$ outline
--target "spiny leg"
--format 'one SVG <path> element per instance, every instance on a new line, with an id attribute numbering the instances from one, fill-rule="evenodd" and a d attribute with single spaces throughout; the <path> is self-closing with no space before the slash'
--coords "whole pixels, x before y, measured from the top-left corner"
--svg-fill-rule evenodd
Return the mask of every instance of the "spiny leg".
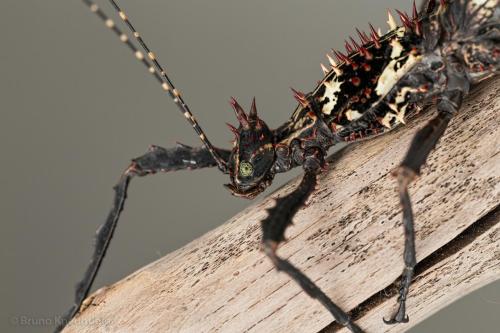
<path id="1" fill-rule="evenodd" d="M 386 324 L 391 324 L 408 322 L 409 318 L 406 314 L 406 301 L 413 276 L 416 263 L 414 220 L 410 197 L 408 191 L 408 185 L 419 175 L 420 171 L 428 156 L 435 146 L 445 131 L 449 122 L 460 106 L 463 93 L 459 88 L 455 90 L 446 92 L 441 96 L 437 106 L 438 112 L 437 116 L 429 121 L 427 125 L 417 132 L 402 163 L 392 174 L 397 178 L 401 207 L 402 205 L 403 217 L 404 237 L 405 241 L 404 248 L 404 262 L 405 266 L 403 270 L 398 300 L 399 306 L 396 312 L 390 320 L 383 319 Z"/>
<path id="2" fill-rule="evenodd" d="M 127 189 L 132 178 L 136 176 L 143 176 L 160 172 L 174 171 L 184 169 L 194 169 L 217 166 L 216 162 L 209 151 L 204 147 L 198 147 L 194 148 L 179 143 L 176 147 L 168 149 L 156 146 L 152 146 L 146 154 L 132 160 L 132 162 L 122 175 L 114 188 L 115 193 L 114 198 L 113 205 L 104 224 L 97 230 L 94 252 L 90 263 L 86 271 L 82 280 L 77 284 L 74 303 L 68 311 L 62 318 L 55 332 L 61 331 L 68 322 L 76 315 L 89 292 L 96 277 L 113 235 L 115 229 L 117 225 L 127 197 Z M 217 149 L 218 153 L 227 161 L 229 157 L 230 151 Z"/>
<path id="3" fill-rule="evenodd" d="M 324 165 L 323 157 L 319 150 L 314 149 L 309 155 L 306 155 L 304 166 L 305 173 L 301 182 L 295 190 L 286 196 L 276 200 L 276 205 L 272 208 L 268 210 L 268 217 L 263 220 L 261 224 L 263 235 L 262 241 L 265 254 L 270 258 L 278 271 L 282 271 L 289 275 L 309 296 L 316 299 L 324 306 L 328 309 L 338 323 L 346 327 L 356 333 L 362 333 L 361 328 L 351 321 L 348 315 L 339 307 L 311 280 L 306 275 L 287 260 L 279 257 L 276 252 L 279 244 L 284 240 L 284 234 L 286 229 L 292 222 L 293 217 L 304 204 L 307 199 L 314 190 L 317 183 L 317 177 L 321 169 Z"/>

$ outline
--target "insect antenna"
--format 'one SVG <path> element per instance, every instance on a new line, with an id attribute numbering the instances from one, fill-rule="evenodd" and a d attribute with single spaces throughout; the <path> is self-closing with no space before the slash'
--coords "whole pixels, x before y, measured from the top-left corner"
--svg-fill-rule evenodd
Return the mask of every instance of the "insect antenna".
<path id="1" fill-rule="evenodd" d="M 212 144 L 208 139 L 191 112 L 188 106 L 183 99 L 180 93 L 176 88 L 164 69 L 160 64 L 153 53 L 146 44 L 123 11 L 114 0 L 108 0 L 128 27 L 147 55 L 152 64 L 147 60 L 145 56 L 116 25 L 113 20 L 108 17 L 99 7 L 96 3 L 91 0 L 82 0 L 82 2 L 88 6 L 92 12 L 96 14 L 99 18 L 105 22 L 106 26 L 112 30 L 134 53 L 137 59 L 143 63 L 151 74 L 152 74 L 162 86 L 163 90 L 169 95 L 187 120 L 192 126 L 198 135 L 200 139 L 216 162 L 220 171 L 227 172 L 227 167 L 226 162 L 220 155 Z"/>

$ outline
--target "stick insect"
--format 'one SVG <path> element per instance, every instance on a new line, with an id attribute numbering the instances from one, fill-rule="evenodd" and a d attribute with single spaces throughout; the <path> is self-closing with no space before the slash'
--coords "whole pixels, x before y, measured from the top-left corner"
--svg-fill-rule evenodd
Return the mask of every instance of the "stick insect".
<path id="1" fill-rule="evenodd" d="M 319 301 L 332 315 L 336 321 L 353 332 L 363 332 L 360 327 L 297 267 L 277 254 L 278 247 L 284 240 L 284 235 L 294 216 L 314 191 L 318 176 L 325 168 L 325 157 L 332 146 L 342 142 L 353 142 L 383 134 L 403 124 L 414 115 L 420 106 L 427 101 L 435 100 L 438 114 L 416 134 L 402 163 L 393 172 L 398 184 L 404 231 L 404 268 L 402 273 L 397 309 L 391 318 L 383 320 L 386 324 L 407 323 L 406 302 L 416 263 L 415 251 L 414 220 L 408 186 L 419 174 L 421 168 L 458 110 L 471 85 L 497 74 L 500 70 L 500 15 L 499 0 L 426 0 L 419 12 L 414 2 L 412 14 L 397 11 L 402 24 L 398 25 L 390 12 L 388 18 L 390 29 L 384 36 L 371 26 L 369 34 L 358 30 L 359 40 L 352 38 L 345 44 L 346 53 L 335 51 L 327 55 L 329 67 L 322 65 L 324 77 L 310 93 L 304 93 L 294 90 L 293 94 L 298 103 L 289 120 L 275 129 L 270 129 L 258 114 L 255 99 L 247 113 L 233 97 L 230 102 L 238 121 L 238 126 L 228 125 L 235 137 L 232 149 L 223 149 L 214 147 L 198 123 L 181 95 L 147 44 L 115 0 L 108 0 L 132 34 L 133 39 L 121 31 L 109 17 L 92 0 L 82 0 L 127 46 L 162 86 L 165 93 L 169 95 L 202 141 L 201 148 L 182 145 L 167 149 L 154 146 L 145 154 L 133 160 L 116 185 L 113 206 L 104 225 L 99 230 L 93 258 L 82 280 L 78 285 L 74 303 L 57 330 L 77 314 L 87 296 L 97 274 L 123 209 L 130 181 L 135 177 L 180 170 L 216 167 L 231 179 L 226 188 L 235 196 L 252 199 L 264 191 L 272 182 L 275 175 L 300 166 L 304 172 L 302 180 L 296 189 L 286 196 L 276 200 L 276 205 L 268 210 L 268 216 L 261 222 L 263 251 L 278 270 L 286 273 L 311 297 Z"/>

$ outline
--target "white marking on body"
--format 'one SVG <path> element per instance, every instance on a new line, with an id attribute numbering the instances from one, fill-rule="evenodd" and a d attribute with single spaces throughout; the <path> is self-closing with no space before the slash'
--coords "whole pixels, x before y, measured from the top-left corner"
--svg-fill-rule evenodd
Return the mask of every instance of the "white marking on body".
<path id="1" fill-rule="evenodd" d="M 356 110 L 350 109 L 345 112 L 345 114 L 346 118 L 350 121 L 355 120 L 361 117 L 362 115 L 361 113 Z"/>
<path id="2" fill-rule="evenodd" d="M 405 124 L 406 124 L 404 118 L 406 112 L 407 104 L 403 105 L 399 107 L 395 104 L 389 103 L 387 103 L 390 109 L 394 111 L 394 113 L 392 113 L 388 112 L 384 117 L 384 118 L 390 115 L 389 120 L 393 118 L 397 119 L 396 120 L 395 126 L 396 125 L 400 123 Z"/>
<path id="3" fill-rule="evenodd" d="M 90 10 L 95 13 L 96 12 L 97 12 L 99 8 L 97 4 L 93 4 L 90 6 Z"/>
<path id="4" fill-rule="evenodd" d="M 408 104 L 406 97 L 407 93 L 415 93 L 419 90 L 412 87 L 402 87 L 400 91 L 398 91 L 393 103 L 387 103 L 388 107 L 395 113 L 388 112 L 384 117 L 381 123 L 385 126 L 390 128 L 390 121 L 393 119 L 397 119 L 394 125 L 401 124 L 406 124 L 405 121 L 406 112 Z"/>
<path id="5" fill-rule="evenodd" d="M 126 21 L 127 19 L 127 17 L 124 12 L 120 11 L 119 14 L 119 15 L 122 19 L 122 20 Z"/>
<path id="6" fill-rule="evenodd" d="M 397 38 L 394 38 L 390 43 L 392 47 L 390 58 L 392 59 L 396 59 L 400 57 L 403 50 L 403 46 L 402 45 Z"/>
<path id="7" fill-rule="evenodd" d="M 395 38 L 391 43 L 393 49 L 391 55 L 392 60 L 388 64 L 380 76 L 375 89 L 377 95 L 381 96 L 385 96 L 396 84 L 417 62 L 419 62 L 422 57 L 419 55 L 416 56 L 410 53 L 406 59 L 396 59 L 392 56 L 398 57 L 402 54 L 403 48 L 401 44 Z M 406 60 L 404 64 L 400 68 L 396 68 L 397 64 L 404 60 Z"/>
<path id="8" fill-rule="evenodd" d="M 162 86 L 162 88 L 166 91 L 168 91 L 170 88 L 167 83 L 163 83 Z"/>
<path id="9" fill-rule="evenodd" d="M 120 40 L 123 42 L 127 42 L 128 38 L 126 34 L 121 34 L 120 36 Z"/>
<path id="10" fill-rule="evenodd" d="M 416 93 L 420 90 L 418 88 L 416 89 L 412 87 L 402 87 L 400 91 L 397 94 L 395 98 L 395 102 L 396 104 L 400 104 L 406 102 L 406 95 L 409 93 Z"/>
<path id="11" fill-rule="evenodd" d="M 326 81 L 323 83 L 325 87 L 325 91 L 323 96 L 321 97 L 320 101 L 324 101 L 327 97 L 329 99 L 328 103 L 324 104 L 322 108 L 322 112 L 325 114 L 330 114 L 334 108 L 337 102 L 338 97 L 337 99 L 336 93 L 340 92 L 341 90 L 341 85 L 344 83 L 342 82 L 337 81 L 337 77 L 333 77 L 331 81 Z"/>
<path id="12" fill-rule="evenodd" d="M 384 117 L 380 123 L 384 126 L 389 129 L 393 128 L 392 127 L 390 124 L 390 121 L 396 116 L 392 113 L 390 113 L 388 112 Z"/>
<path id="13" fill-rule="evenodd" d="M 396 35 L 401 38 L 402 37 L 404 36 L 406 32 L 406 28 L 405 27 L 401 27 L 396 30 Z"/>

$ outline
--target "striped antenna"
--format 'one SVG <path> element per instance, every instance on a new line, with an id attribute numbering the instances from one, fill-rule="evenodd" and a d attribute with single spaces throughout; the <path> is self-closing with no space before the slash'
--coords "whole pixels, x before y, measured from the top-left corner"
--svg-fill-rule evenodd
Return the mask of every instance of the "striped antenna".
<path id="1" fill-rule="evenodd" d="M 185 102 L 171 80 L 157 60 L 154 54 L 145 43 L 140 35 L 131 23 L 125 14 L 114 0 L 109 0 L 112 5 L 118 13 L 127 26 L 132 32 L 137 41 L 138 41 L 150 60 L 152 61 L 153 65 L 148 61 L 145 56 L 116 25 L 113 20 L 108 17 L 100 8 L 96 3 L 91 0 L 82 0 L 82 2 L 88 6 L 92 12 L 96 14 L 105 24 L 109 28 L 118 36 L 123 43 L 125 43 L 135 56 L 142 63 L 161 85 L 163 89 L 173 100 L 187 120 L 191 124 L 201 140 L 216 162 L 220 171 L 227 172 L 227 167 L 226 162 L 220 155 L 215 148 L 207 138 Z"/>

